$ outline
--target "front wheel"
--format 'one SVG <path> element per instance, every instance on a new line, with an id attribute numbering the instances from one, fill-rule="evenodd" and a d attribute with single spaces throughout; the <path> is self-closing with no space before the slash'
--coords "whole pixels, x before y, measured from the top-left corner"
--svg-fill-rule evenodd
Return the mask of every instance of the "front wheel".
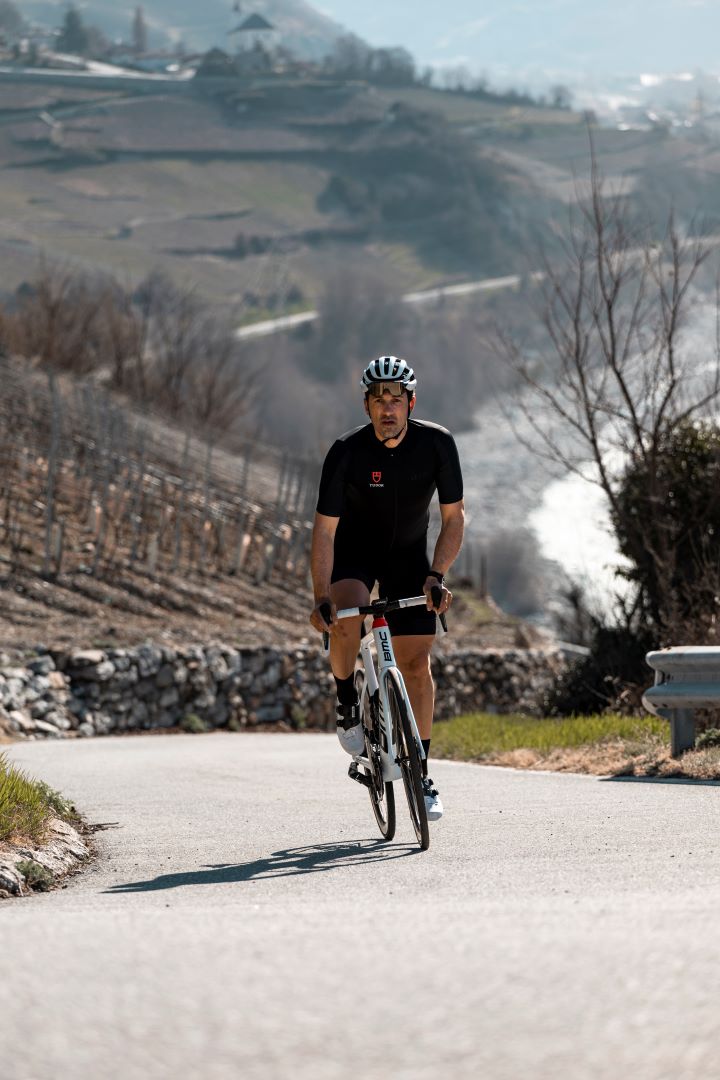
<path id="1" fill-rule="evenodd" d="M 384 781 L 379 741 L 379 724 L 375 709 L 364 689 L 365 678 L 363 670 L 355 673 L 355 684 L 361 706 L 361 718 L 364 730 L 366 754 L 371 767 L 367 772 L 369 782 L 368 789 L 375 818 L 382 836 L 388 842 L 395 836 L 396 822 L 395 804 L 393 785 Z"/>
<path id="2" fill-rule="evenodd" d="M 421 753 L 408 713 L 405 696 L 397 674 L 392 668 L 385 673 L 387 696 L 398 765 L 400 766 L 411 817 L 415 833 L 422 850 L 429 849 L 429 829 L 422 782 Z"/>

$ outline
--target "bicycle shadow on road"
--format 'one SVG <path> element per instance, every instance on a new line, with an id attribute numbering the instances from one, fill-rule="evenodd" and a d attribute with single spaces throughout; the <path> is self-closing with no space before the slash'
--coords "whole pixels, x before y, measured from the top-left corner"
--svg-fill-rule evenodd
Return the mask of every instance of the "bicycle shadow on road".
<path id="1" fill-rule="evenodd" d="M 153 879 L 115 885 L 103 891 L 111 894 L 132 893 L 177 888 L 187 886 L 237 883 L 346 869 L 360 865 L 377 863 L 422 853 L 417 846 L 409 844 L 390 844 L 380 841 L 366 839 L 340 844 L 321 844 L 280 850 L 266 857 L 246 863 L 209 865 L 197 871 L 161 875 Z"/>

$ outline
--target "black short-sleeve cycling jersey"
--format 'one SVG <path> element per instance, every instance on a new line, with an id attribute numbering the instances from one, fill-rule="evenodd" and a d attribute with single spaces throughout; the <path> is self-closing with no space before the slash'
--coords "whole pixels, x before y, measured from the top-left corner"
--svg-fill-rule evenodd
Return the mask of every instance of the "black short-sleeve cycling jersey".
<path id="1" fill-rule="evenodd" d="M 370 592 L 377 580 L 381 596 L 393 599 L 420 594 L 430 567 L 426 550 L 430 503 L 436 490 L 443 505 L 458 502 L 463 498 L 463 484 L 457 449 L 452 435 L 440 425 L 410 419 L 404 440 L 391 450 L 376 437 L 371 423 L 348 433 L 333 443 L 324 463 L 317 509 L 320 514 L 339 518 L 334 545 L 333 582 L 349 578 L 364 581 Z M 436 617 L 425 609 L 412 608 L 387 614 L 393 635 L 435 634 Z"/>
<path id="2" fill-rule="evenodd" d="M 317 510 L 320 514 L 340 518 L 336 538 L 336 546 L 347 541 L 353 546 L 382 542 L 385 551 L 407 547 L 426 537 L 429 521 L 429 506 L 436 489 L 441 503 L 448 504 L 460 501 L 463 496 L 463 484 L 457 448 L 452 435 L 445 428 L 429 422 L 410 419 L 405 437 L 397 447 L 390 449 L 378 440 L 371 423 L 351 431 L 336 441 L 328 453 L 323 467 Z"/>

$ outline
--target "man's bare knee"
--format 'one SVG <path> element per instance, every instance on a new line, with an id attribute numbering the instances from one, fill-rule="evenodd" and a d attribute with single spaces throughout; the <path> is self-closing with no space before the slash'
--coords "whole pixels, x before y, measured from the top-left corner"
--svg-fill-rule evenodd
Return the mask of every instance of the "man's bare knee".
<path id="1" fill-rule="evenodd" d="M 411 656 L 403 659 L 400 663 L 401 668 L 408 677 L 415 679 L 420 679 L 431 674 L 430 661 L 429 656 Z"/>

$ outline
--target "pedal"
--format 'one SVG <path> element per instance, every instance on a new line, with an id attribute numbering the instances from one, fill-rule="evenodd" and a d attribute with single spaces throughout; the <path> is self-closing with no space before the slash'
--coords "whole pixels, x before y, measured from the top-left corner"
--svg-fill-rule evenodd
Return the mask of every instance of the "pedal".
<path id="1" fill-rule="evenodd" d="M 348 776 L 353 780 L 368 788 L 371 787 L 371 779 L 367 774 L 359 771 L 357 764 L 353 761 L 350 765 L 348 771 Z"/>

